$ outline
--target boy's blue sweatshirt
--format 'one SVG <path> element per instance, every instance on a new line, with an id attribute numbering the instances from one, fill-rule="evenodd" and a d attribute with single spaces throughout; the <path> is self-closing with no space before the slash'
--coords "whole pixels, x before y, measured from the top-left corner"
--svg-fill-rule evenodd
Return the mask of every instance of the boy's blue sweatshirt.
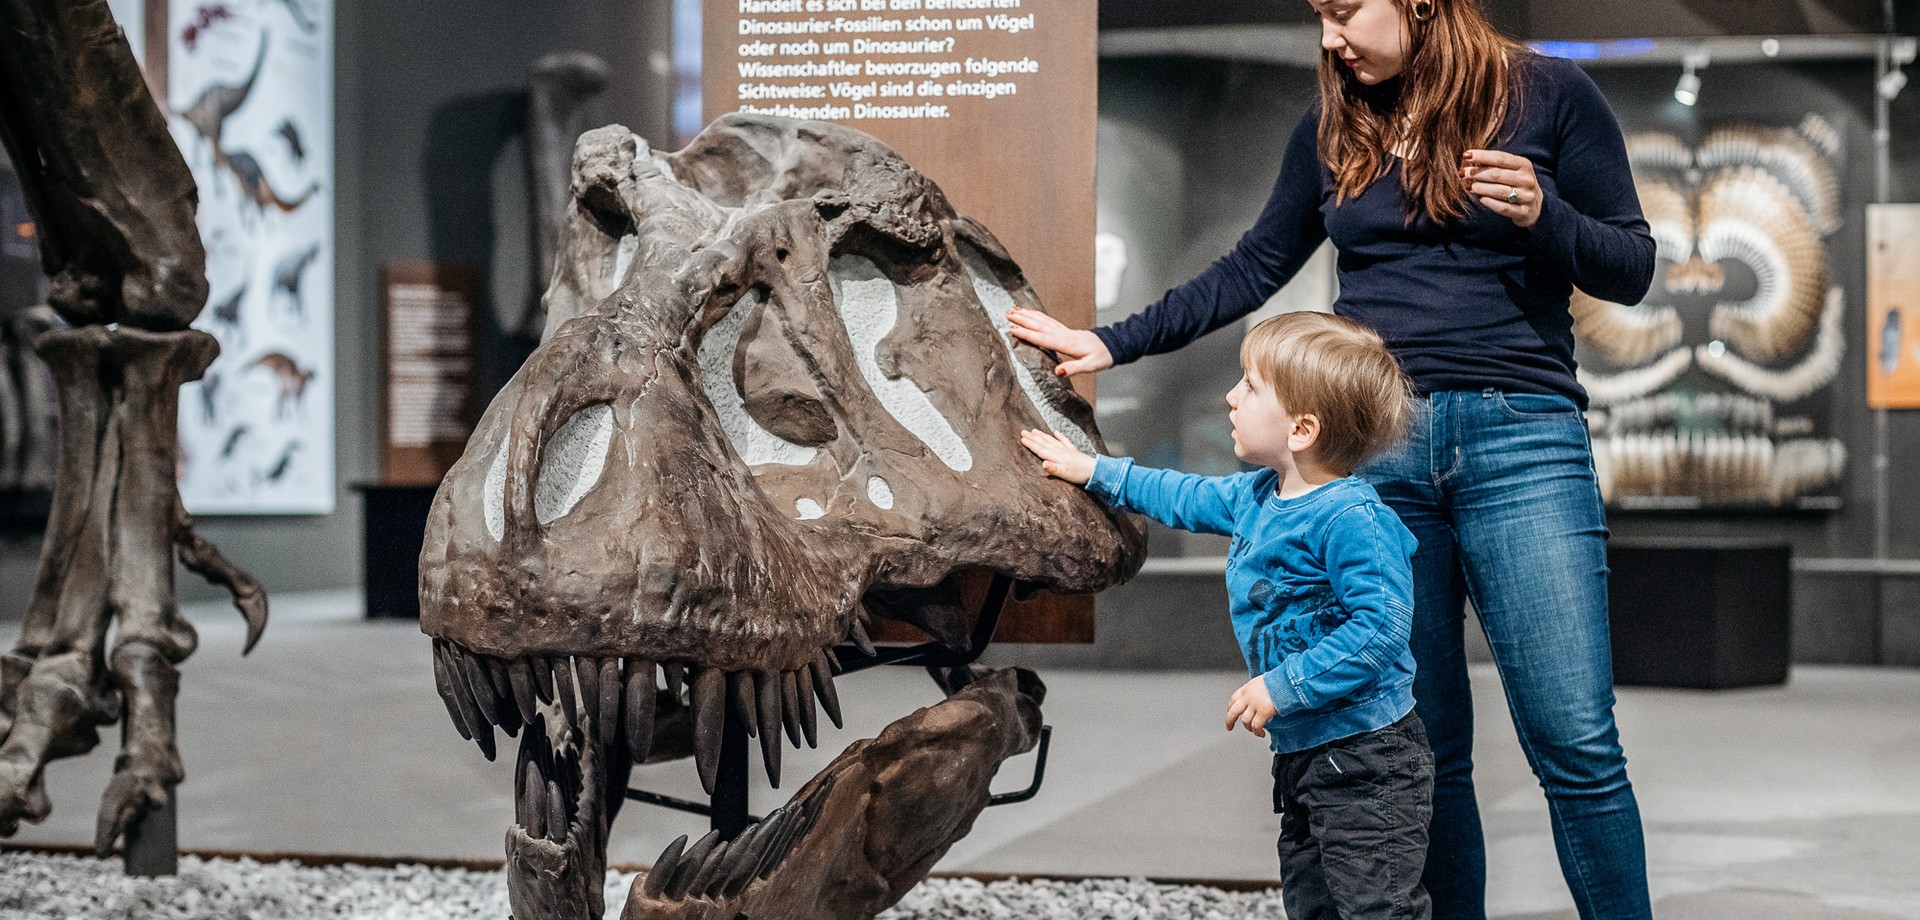
<path id="1" fill-rule="evenodd" d="M 1413 598 L 1411 559 L 1416 540 L 1370 486 L 1353 476 L 1336 480 L 1294 499 L 1277 495 L 1278 473 L 1267 469 L 1218 478 L 1136 466 L 1131 459 L 1101 456 L 1087 488 L 1096 498 L 1189 531 L 1232 535 L 1226 575 L 1233 627 L 1252 676 L 1261 676 L 1279 713 L 1265 725 L 1274 753 L 1289 753 L 1390 725 L 1412 710 L 1415 663 L 1409 645 Z"/>

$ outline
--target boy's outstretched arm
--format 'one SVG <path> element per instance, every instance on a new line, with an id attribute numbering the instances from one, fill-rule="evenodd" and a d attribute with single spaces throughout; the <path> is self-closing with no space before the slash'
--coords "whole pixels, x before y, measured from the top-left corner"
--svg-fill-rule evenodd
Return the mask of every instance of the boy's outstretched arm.
<path id="1" fill-rule="evenodd" d="M 1095 467 L 1095 459 L 1079 450 L 1063 437 L 1053 432 L 1028 429 L 1023 429 L 1020 433 L 1021 444 L 1043 460 L 1043 469 L 1050 475 L 1075 484 L 1084 486 L 1092 477 Z"/>

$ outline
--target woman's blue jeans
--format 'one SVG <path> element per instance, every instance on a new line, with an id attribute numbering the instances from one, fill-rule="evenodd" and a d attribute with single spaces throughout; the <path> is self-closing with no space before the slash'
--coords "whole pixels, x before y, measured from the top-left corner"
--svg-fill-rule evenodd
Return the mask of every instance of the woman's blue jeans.
<path id="1" fill-rule="evenodd" d="M 1480 920 L 1485 917 L 1486 856 L 1472 777 L 1473 713 L 1464 646 L 1464 600 L 1470 597 L 1489 643 L 1525 756 L 1546 793 L 1559 860 L 1582 920 L 1634 920 L 1651 917 L 1642 826 L 1616 730 L 1607 608 L 1606 527 L 1583 416 L 1567 397 L 1486 392 L 1438 392 L 1420 401 L 1409 441 L 1359 470 L 1419 540 L 1414 565 L 1416 600 L 1412 644 L 1417 663 L 1416 710 L 1429 732 L 1436 770 L 1429 852 L 1424 877 L 1437 920 Z"/>

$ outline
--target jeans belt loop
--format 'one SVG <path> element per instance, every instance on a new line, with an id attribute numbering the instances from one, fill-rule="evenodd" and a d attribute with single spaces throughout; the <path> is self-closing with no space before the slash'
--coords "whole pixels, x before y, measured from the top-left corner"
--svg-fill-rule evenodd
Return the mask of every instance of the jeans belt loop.
<path id="1" fill-rule="evenodd" d="M 1481 394 L 1483 399 L 1490 399 L 1494 397 L 1496 393 L 1496 389 L 1492 387 L 1486 387 Z"/>

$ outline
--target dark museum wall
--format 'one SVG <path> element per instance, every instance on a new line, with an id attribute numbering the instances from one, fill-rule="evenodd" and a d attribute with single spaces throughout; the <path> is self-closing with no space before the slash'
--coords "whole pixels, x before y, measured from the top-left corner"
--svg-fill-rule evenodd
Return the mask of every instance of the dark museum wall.
<path id="1" fill-rule="evenodd" d="M 511 327 L 525 307 L 528 259 L 517 103 L 529 63 L 549 52 L 587 49 L 613 62 L 613 82 L 598 113 L 656 139 L 670 136 L 668 0 L 570 0 L 563 4 L 433 0 L 401 4 L 339 0 L 336 62 L 337 136 L 337 511 L 317 517 L 214 517 L 202 521 L 203 532 L 275 590 L 355 587 L 362 573 L 360 500 L 350 486 L 377 477 L 377 275 L 382 264 L 397 261 L 465 262 L 486 268 L 494 317 Z M 1786 535 L 1800 559 L 1842 560 L 1835 571 L 1800 571 L 1795 578 L 1795 657 L 1802 661 L 1920 665 L 1920 575 L 1877 575 L 1851 562 L 1874 556 L 1873 414 L 1864 406 L 1863 208 L 1873 194 L 1871 65 L 1847 63 L 1708 68 L 1699 109 L 1686 111 L 1670 100 L 1677 67 L 1611 67 L 1592 70 L 1628 126 L 1687 130 L 1692 120 L 1780 120 L 1816 111 L 1845 134 L 1845 228 L 1830 242 L 1849 307 L 1847 358 L 1834 392 L 1835 430 L 1852 451 L 1841 510 L 1832 513 L 1613 516 L 1616 535 Z M 1104 59 L 1101 66 L 1100 203 L 1102 227 L 1124 226 L 1132 248 L 1118 303 L 1102 320 L 1116 320 L 1207 265 L 1252 222 L 1279 167 L 1279 143 L 1310 97 L 1310 74 L 1299 68 L 1163 57 Z M 1136 408 L 1102 421 L 1116 442 L 1153 443 L 1148 426 L 1221 412 L 1221 396 L 1234 380 L 1237 340 L 1222 332 L 1180 355 L 1179 388 L 1155 387 L 1116 372 L 1101 384 L 1103 398 L 1133 397 Z M 1165 649 L 1152 614 L 1172 607 L 1217 609 L 1218 574 L 1183 571 L 1176 565 L 1145 576 L 1103 601 L 1101 662 L 1148 666 Z M 1140 0 L 1104 0 L 1101 26 L 1116 29 L 1256 21 L 1298 24 L 1304 2 L 1259 0 L 1186 5 Z M 1889 558 L 1920 558 L 1920 412 L 1889 413 Z M 1893 201 L 1920 201 L 1920 92 L 1910 88 L 1893 104 Z M 32 582 L 39 546 L 38 532 L 0 536 L 0 619 L 18 617 Z M 1707 35 L 1740 21 L 1744 0 L 1648 0 L 1613 6 L 1657 13 Z M 1563 27 L 1572 4 L 1561 0 L 1489 0 L 1495 19 L 1512 31 Z M 1198 428 L 1153 462 L 1224 472 L 1232 456 Z M 1796 4 L 1826 25 L 1874 15 L 1881 0 L 1828 0 Z M 1212 546 L 1161 530 L 1156 555 L 1210 556 Z M 513 352 L 503 345 L 485 358 L 494 382 L 512 369 Z M 1901 29 L 1920 29 L 1919 5 L 1900 1 Z M 183 600 L 216 597 L 195 579 L 182 577 Z M 1608 14 L 1624 30 L 1639 22 L 1617 10 Z"/>

